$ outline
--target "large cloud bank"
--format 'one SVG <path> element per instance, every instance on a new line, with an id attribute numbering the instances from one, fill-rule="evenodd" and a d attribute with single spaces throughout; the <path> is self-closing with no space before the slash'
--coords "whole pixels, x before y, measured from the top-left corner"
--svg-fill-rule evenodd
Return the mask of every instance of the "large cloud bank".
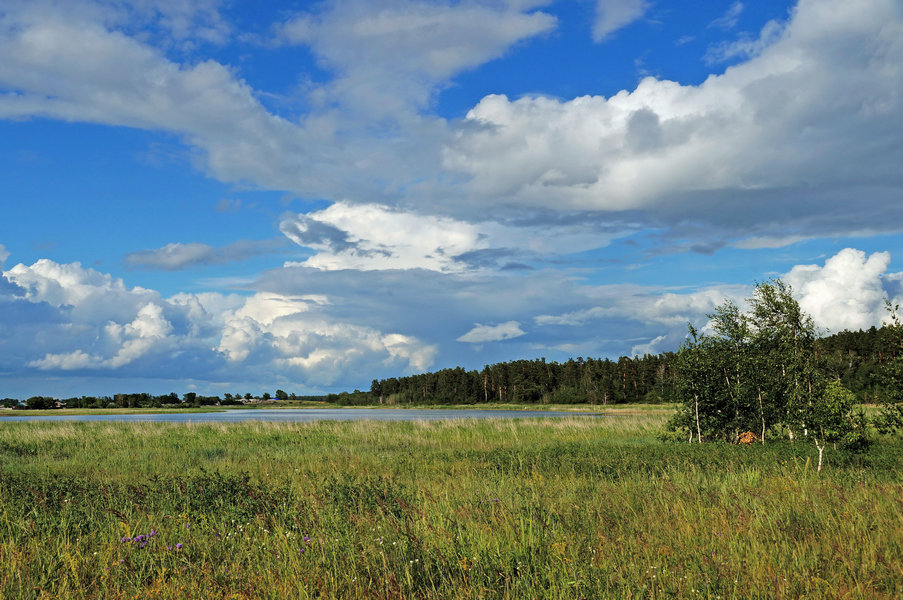
<path id="1" fill-rule="evenodd" d="M 896 1 L 802 0 L 787 23 L 769 23 L 748 60 L 694 86 L 648 77 L 632 91 L 623 91 L 611 97 L 587 96 L 564 100 L 539 96 L 514 99 L 501 95 L 488 95 L 467 114 L 467 125 L 444 151 L 444 166 L 468 175 L 472 197 L 504 204 L 549 208 L 551 198 L 559 208 L 613 213 L 641 211 L 649 221 L 677 229 L 688 223 L 705 223 L 708 233 L 744 241 L 749 246 L 785 243 L 801 237 L 860 230 L 899 229 L 903 217 L 898 199 L 901 181 L 903 89 L 903 7 Z"/>
<path id="2" fill-rule="evenodd" d="M 903 10 L 896 0 L 801 0 L 787 20 L 768 23 L 757 40 L 738 40 L 719 49 L 720 57 L 744 60 L 694 86 L 650 77 L 610 97 L 590 96 L 567 99 L 487 95 L 458 123 L 430 115 L 431 103 L 458 75 L 505 54 L 515 44 L 555 30 L 556 19 L 528 2 L 431 3 L 414 1 L 375 3 L 347 0 L 328 3 L 275 24 L 267 44 L 307 46 L 331 77 L 304 88 L 302 115 L 273 115 L 234 69 L 210 59 L 180 65 L 165 50 L 193 35 L 195 40 L 229 39 L 229 31 L 211 2 L 185 14 L 161 8 L 110 14 L 93 3 L 14 2 L 0 17 L 0 87 L 0 118 L 37 116 L 173 132 L 195 149 L 204 168 L 216 178 L 353 204 L 374 202 L 424 215 L 450 216 L 471 223 L 508 218 L 525 210 L 543 214 L 578 211 L 623 233 L 652 226 L 675 238 L 704 237 L 751 247 L 780 245 L 811 236 L 898 230 L 903 218 L 899 202 L 903 98 Z M 595 35 L 600 39 L 646 12 L 649 2 L 599 1 Z M 136 18 L 155 21 L 169 37 L 158 42 L 125 34 Z"/>

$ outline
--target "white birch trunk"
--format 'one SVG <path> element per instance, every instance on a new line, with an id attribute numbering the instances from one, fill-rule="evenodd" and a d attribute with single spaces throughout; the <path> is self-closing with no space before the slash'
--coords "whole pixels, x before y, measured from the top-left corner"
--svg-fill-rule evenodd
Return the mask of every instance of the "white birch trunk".
<path id="1" fill-rule="evenodd" d="M 818 450 L 818 461 L 817 472 L 820 472 L 822 469 L 822 461 L 823 457 L 824 445 L 819 444 L 818 438 L 814 437 L 815 444 Z"/>

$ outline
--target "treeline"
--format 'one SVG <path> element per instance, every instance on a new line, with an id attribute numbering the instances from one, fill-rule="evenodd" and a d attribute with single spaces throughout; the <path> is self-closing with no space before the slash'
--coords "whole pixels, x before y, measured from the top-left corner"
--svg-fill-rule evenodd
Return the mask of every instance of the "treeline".
<path id="1" fill-rule="evenodd" d="M 288 394 L 282 390 L 277 390 L 274 397 L 268 391 L 258 396 L 249 393 L 237 394 L 226 393 L 222 396 L 206 396 L 191 392 L 186 393 L 181 396 L 173 392 L 165 395 L 153 395 L 146 393 L 122 393 L 111 396 L 84 396 L 59 399 L 48 396 L 33 396 L 22 401 L 8 397 L 0 400 L 0 407 L 27 410 L 44 410 L 62 408 L 95 409 L 112 408 L 195 408 L 205 406 L 218 406 L 239 405 L 256 402 L 276 400 L 293 401 L 303 399 L 293 394 Z"/>
<path id="2" fill-rule="evenodd" d="M 833 378 L 839 378 L 845 387 L 856 395 L 858 403 L 878 403 L 888 394 L 887 383 L 880 375 L 887 364 L 896 361 L 900 354 L 899 344 L 895 340 L 894 328 L 887 326 L 877 328 L 873 326 L 867 330 L 845 331 L 815 340 L 815 352 L 820 369 L 827 375 Z"/>
<path id="3" fill-rule="evenodd" d="M 668 399 L 671 386 L 671 374 L 668 366 L 671 359 L 671 353 L 638 357 L 622 357 L 616 361 L 580 357 L 561 363 L 548 361 L 544 358 L 533 360 L 519 360 L 488 365 L 479 371 L 457 368 L 403 377 L 374 380 L 368 395 L 361 392 L 348 399 L 365 403 L 403 404 L 514 403 L 577 403 L 606 404 L 637 402 L 661 402 Z"/>

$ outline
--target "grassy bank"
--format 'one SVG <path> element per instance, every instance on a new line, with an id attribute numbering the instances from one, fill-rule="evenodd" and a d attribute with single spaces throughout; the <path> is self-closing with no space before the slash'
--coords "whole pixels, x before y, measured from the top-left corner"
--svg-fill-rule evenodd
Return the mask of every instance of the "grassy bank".
<path id="1" fill-rule="evenodd" d="M 656 439 L 667 412 L 648 410 L 606 419 L 513 420 L 412 423 L 220 424 L 0 423 L 0 598 L 530 598 L 899 598 L 903 591 L 903 444 L 881 443 L 859 458 L 828 452 L 825 473 L 813 472 L 814 448 L 801 445 L 738 446 L 663 444 Z"/>

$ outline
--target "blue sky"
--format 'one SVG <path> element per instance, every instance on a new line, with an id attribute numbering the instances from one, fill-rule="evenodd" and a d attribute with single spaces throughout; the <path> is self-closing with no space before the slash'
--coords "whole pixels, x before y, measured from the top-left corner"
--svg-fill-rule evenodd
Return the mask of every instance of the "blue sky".
<path id="1" fill-rule="evenodd" d="M 0 13 L 0 397 L 187 391 L 215 394 L 284 389 L 303 394 L 369 387 L 370 379 L 461 365 L 470 368 L 517 358 L 630 355 L 677 349 L 691 320 L 699 326 L 726 297 L 742 302 L 756 281 L 782 276 L 825 333 L 882 323 L 884 298 L 901 299 L 903 203 L 903 8 L 896 0 L 827 0 L 681 3 L 662 0 L 543 0 L 255 2 L 160 0 L 5 1 Z"/>

